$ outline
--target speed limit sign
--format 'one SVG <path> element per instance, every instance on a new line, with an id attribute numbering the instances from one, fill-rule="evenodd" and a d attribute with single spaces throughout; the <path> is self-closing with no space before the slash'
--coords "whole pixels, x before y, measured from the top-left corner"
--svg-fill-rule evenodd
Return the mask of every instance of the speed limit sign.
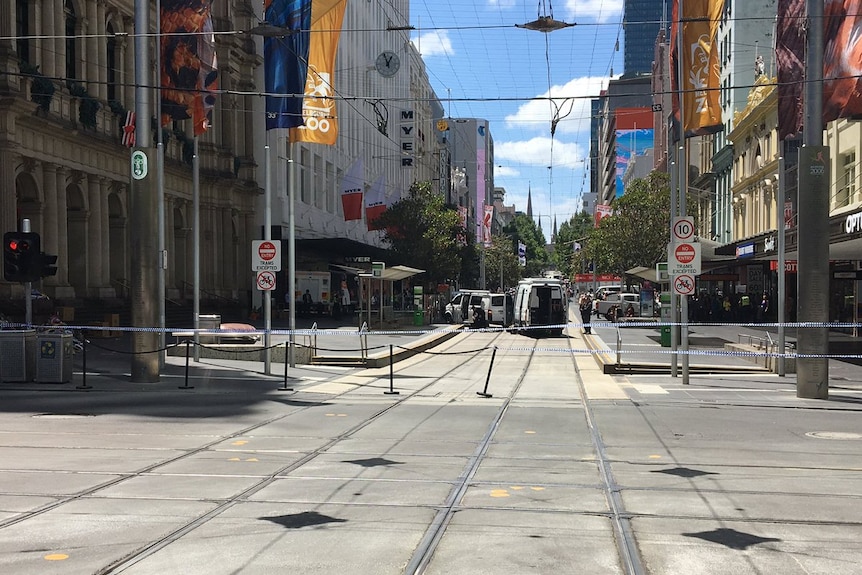
<path id="1" fill-rule="evenodd" d="M 673 220 L 672 229 L 673 243 L 684 242 L 689 242 L 694 236 L 694 231 L 695 231 L 693 218 L 688 216 L 676 217 Z"/>

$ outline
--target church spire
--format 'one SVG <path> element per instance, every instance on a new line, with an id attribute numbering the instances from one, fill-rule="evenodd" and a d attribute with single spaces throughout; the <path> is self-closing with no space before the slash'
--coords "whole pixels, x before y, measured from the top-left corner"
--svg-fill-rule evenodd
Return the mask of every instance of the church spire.
<path id="1" fill-rule="evenodd" d="M 531 190 L 529 183 L 528 185 L 528 194 L 527 203 L 526 214 L 529 218 L 533 217 L 532 213 L 532 209 Z"/>

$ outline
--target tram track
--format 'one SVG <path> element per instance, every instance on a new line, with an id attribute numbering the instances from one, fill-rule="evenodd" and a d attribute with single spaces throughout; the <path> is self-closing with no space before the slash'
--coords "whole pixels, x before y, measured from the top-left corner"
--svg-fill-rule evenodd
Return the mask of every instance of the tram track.
<path id="1" fill-rule="evenodd" d="M 214 508 L 186 522 L 169 533 L 136 549 L 108 565 L 94 572 L 94 575 L 109 575 L 121 573 L 136 564 L 219 516 L 232 507 L 245 501 L 271 484 L 278 478 L 303 467 L 330 450 L 334 446 L 354 435 L 380 418 L 438 383 L 463 367 L 468 362 L 463 362 L 409 393 L 399 396 L 390 403 L 311 451 L 304 456 L 267 474 L 246 489 L 222 501 Z M 247 435 L 255 430 L 290 417 L 311 407 L 301 407 L 288 413 L 245 428 L 227 436 L 222 436 L 215 440 L 179 456 L 157 463 L 113 481 L 93 488 L 50 506 L 51 510 L 56 509 L 67 503 L 86 497 L 97 495 L 100 490 L 117 485 L 132 478 L 147 474 L 164 466 L 206 451 L 223 442 Z M 485 347 L 467 352 L 473 360 L 488 348 Z M 351 391 L 345 391 L 333 396 L 333 400 L 348 395 Z M 20 517 L 19 521 L 32 517 L 32 513 Z M 491 341 L 495 341 L 505 332 L 499 332 Z M 412 368 L 426 359 L 422 358 L 412 364 Z M 0 522 L 0 534 L 4 525 Z M 37 513 L 45 513 L 46 509 Z"/>

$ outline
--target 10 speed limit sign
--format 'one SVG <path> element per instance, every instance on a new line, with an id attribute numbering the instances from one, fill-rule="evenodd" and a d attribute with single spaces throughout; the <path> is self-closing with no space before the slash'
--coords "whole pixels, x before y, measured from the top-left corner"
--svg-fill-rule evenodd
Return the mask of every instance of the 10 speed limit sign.
<path id="1" fill-rule="evenodd" d="M 682 217 L 674 217 L 672 225 L 672 239 L 673 243 L 690 242 L 694 237 L 694 232 L 695 230 L 693 218 L 688 216 L 684 216 Z"/>

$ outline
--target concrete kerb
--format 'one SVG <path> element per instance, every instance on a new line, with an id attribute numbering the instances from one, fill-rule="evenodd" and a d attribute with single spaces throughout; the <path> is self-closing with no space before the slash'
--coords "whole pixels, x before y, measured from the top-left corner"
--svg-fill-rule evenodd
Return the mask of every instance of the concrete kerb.
<path id="1" fill-rule="evenodd" d="M 395 362 L 401 361 L 423 352 L 437 345 L 450 339 L 461 332 L 464 328 L 463 324 L 462 325 L 448 326 L 442 329 L 436 329 L 427 333 L 408 346 L 397 345 L 392 347 L 392 361 Z M 377 368 L 389 365 L 390 359 L 390 351 L 387 349 L 374 354 L 369 354 L 365 363 L 366 367 L 371 368 Z"/>

